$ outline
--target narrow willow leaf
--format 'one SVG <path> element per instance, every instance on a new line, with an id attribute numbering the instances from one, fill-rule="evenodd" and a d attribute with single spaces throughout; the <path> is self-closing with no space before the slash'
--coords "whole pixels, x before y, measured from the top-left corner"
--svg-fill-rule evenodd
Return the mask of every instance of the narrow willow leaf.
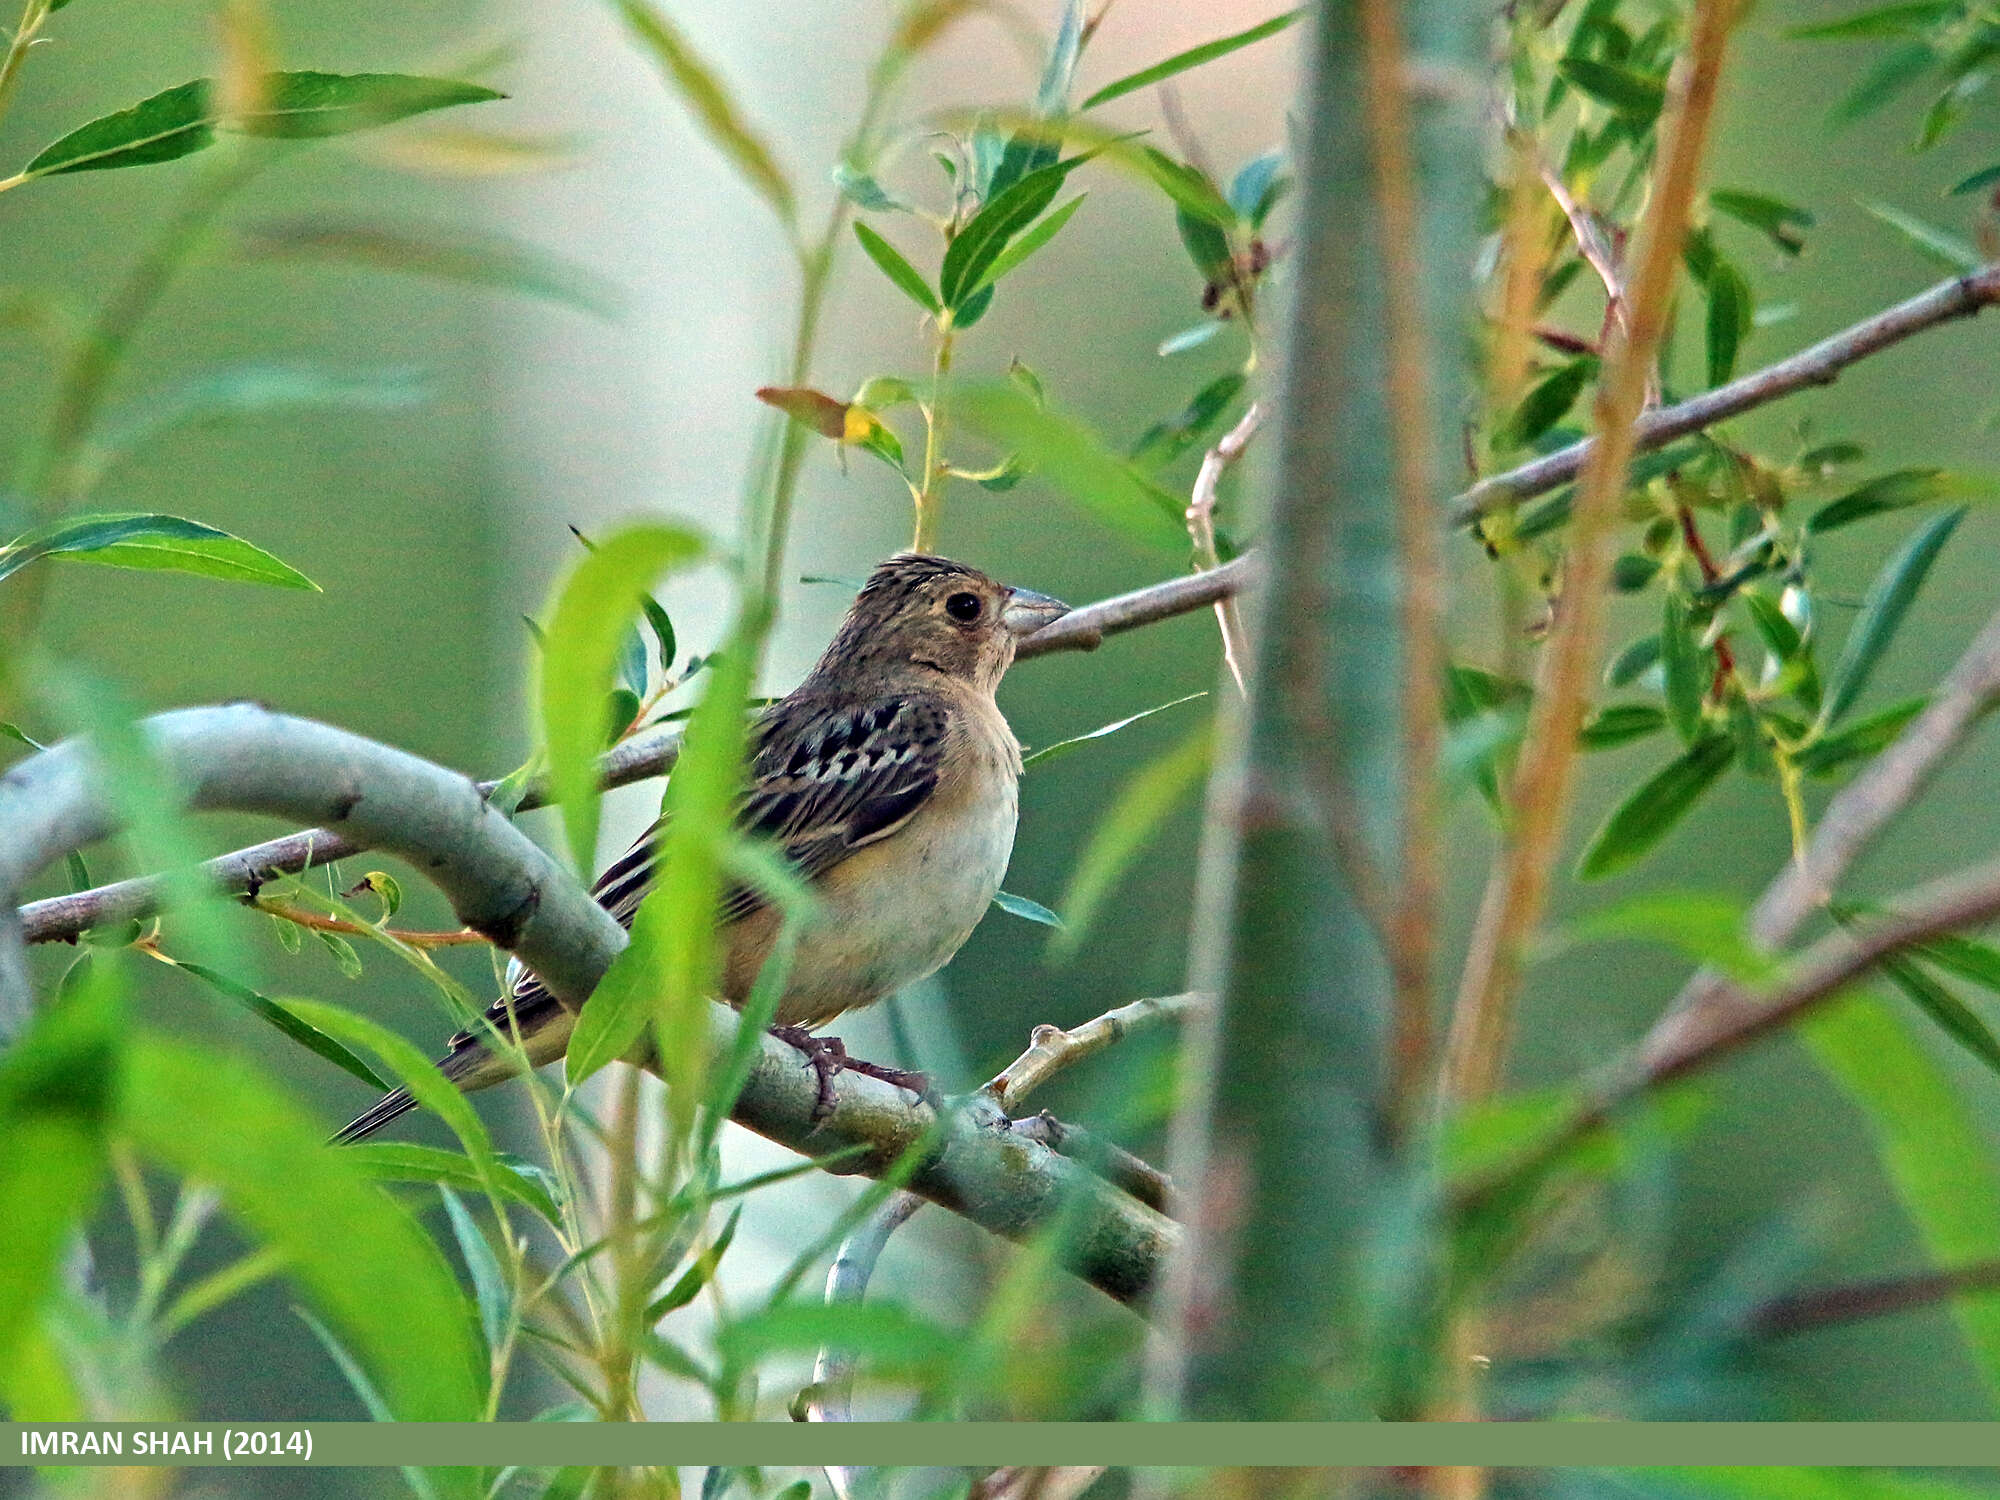
<path id="1" fill-rule="evenodd" d="M 1078 108 L 1087 111 L 1125 95 L 1173 77 L 1281 32 L 1297 21 L 1304 12 L 1296 10 L 1284 13 L 1234 34 L 1185 50 L 1146 68 L 1125 76 L 1093 93 Z"/>
<path id="2" fill-rule="evenodd" d="M 198 79 L 161 92 L 125 110 L 102 117 L 67 134 L 36 155 L 21 172 L 24 178 L 165 162 L 210 146 L 219 127 L 259 136 L 291 138 L 325 137 L 370 128 L 436 109 L 505 98 L 501 93 L 481 85 L 407 75 L 286 72 L 266 75 L 257 91 L 262 104 L 253 114 L 227 121 L 221 117 L 216 90 L 210 80 Z"/>
<path id="3" fill-rule="evenodd" d="M 1591 839 L 1578 865 L 1578 877 L 1587 880 L 1601 879 L 1628 868 L 1657 846 L 1686 814 L 1729 765 L 1735 754 L 1734 740 L 1725 734 L 1704 738 L 1630 794 L 1613 811 Z"/>
<path id="4" fill-rule="evenodd" d="M 1950 0 L 1914 0 L 1914 3 L 1895 3 L 1869 9 L 1833 21 L 1788 27 L 1783 34 L 1792 39 L 1849 40 L 1917 35 L 1955 9 Z"/>
<path id="5" fill-rule="evenodd" d="M 1030 899 L 1003 890 L 996 893 L 992 904 L 1008 914 L 1060 931 L 1064 926 L 1062 919 L 1054 911 Z"/>
<path id="6" fill-rule="evenodd" d="M 1508 422 L 1505 440 L 1509 446 L 1528 446 L 1567 416 L 1585 386 L 1597 374 L 1598 362 L 1595 356 L 1585 355 L 1566 364 L 1544 378 L 1528 391 Z"/>
<path id="7" fill-rule="evenodd" d="M 541 661 L 539 696 L 542 728 L 548 753 L 551 800 L 559 805 L 574 867 L 588 875 L 594 863 L 600 800 L 594 759 L 602 748 L 601 706 L 612 689 L 614 665 L 619 646 L 649 589 L 661 575 L 690 565 L 704 553 L 703 541 L 684 528 L 654 523 L 633 526 L 605 538 L 579 562 L 556 596 Z"/>
<path id="8" fill-rule="evenodd" d="M 1646 704 L 1607 705 L 1582 727 L 1578 739 L 1579 747 L 1587 751 L 1613 748 L 1650 736 L 1666 727 L 1668 720 L 1662 709 Z"/>
<path id="9" fill-rule="evenodd" d="M 1052 938 L 1051 953 L 1066 956 L 1078 950 L 1105 900 L 1110 896 L 1134 860 L 1173 811 L 1200 786 L 1207 773 L 1212 753 L 1213 725 L 1208 724 L 1137 771 L 1120 788 L 1098 820 L 1073 868 L 1059 907 L 1065 926 Z"/>
<path id="10" fill-rule="evenodd" d="M 1038 749 L 1023 758 L 1023 768 L 1055 759 L 1086 743 L 1115 734 L 1131 725 L 1168 710 L 1208 696 L 1205 692 L 1197 692 L 1152 707 L 1102 725 L 1097 728 Z"/>
<path id="11" fill-rule="evenodd" d="M 1894 98 L 1931 70 L 1938 60 L 1937 52 L 1929 41 L 1913 41 L 1895 47 L 1866 72 L 1860 81 L 1830 112 L 1829 121 L 1837 126 L 1849 124 L 1872 113 Z"/>
<path id="12" fill-rule="evenodd" d="M 1806 521 L 1806 531 L 1819 535 L 1860 521 L 1921 504 L 1972 493 L 1983 487 L 1968 477 L 1940 468 L 1908 468 L 1876 476 L 1852 491 L 1820 507 Z"/>
<path id="13" fill-rule="evenodd" d="M 1062 490 L 1105 523 L 1140 541 L 1165 548 L 1185 549 L 1184 500 L 1160 486 L 1129 461 L 1107 449 L 1091 430 L 1055 410 L 1044 408 L 1010 382 L 969 383 L 957 393 L 954 413 L 967 425 L 1019 459 L 1042 478 Z"/>
<path id="14" fill-rule="evenodd" d="M 1949 190 L 1949 195 L 1955 196 L 1975 192 L 2000 183 L 2000 163 L 1969 175 L 1952 186 Z"/>
<path id="15" fill-rule="evenodd" d="M 1914 1040 L 1897 1016 L 1872 996 L 1858 995 L 1815 1010 L 1795 1030 L 1807 1049 L 1848 1094 L 1867 1123 L 1883 1171 L 1922 1241 L 1929 1264 L 1950 1267 L 1976 1263 L 2000 1243 L 2000 1181 L 1996 1181 L 1991 1148 L 1957 1087 Z M 1950 1305 L 1991 1394 L 2000 1392 L 2000 1304 L 1989 1298 L 1957 1298 Z"/>
<path id="16" fill-rule="evenodd" d="M 1156 472 L 1201 441 L 1218 426 L 1224 415 L 1249 382 L 1241 371 L 1229 371 L 1205 384 L 1182 411 L 1150 426 L 1132 446 L 1130 458 Z"/>
<path id="17" fill-rule="evenodd" d="M 319 592 L 317 584 L 267 552 L 227 532 L 180 517 L 158 514 L 99 514 L 72 518 L 21 535 L 0 549 L 0 580 L 39 558 L 50 557 L 135 570 L 181 572 L 205 577 Z"/>
<path id="18" fill-rule="evenodd" d="M 1780 966 L 1773 956 L 1752 943 L 1747 932 L 1742 899 L 1713 891 L 1652 891 L 1592 912 L 1569 925 L 1562 934 L 1563 945 L 1623 940 L 1660 943 L 1673 948 L 1699 963 L 1715 967 L 1739 983 L 1762 984 L 1776 977 Z"/>
<path id="19" fill-rule="evenodd" d="M 667 1292 L 646 1308 L 646 1321 L 654 1325 L 673 1312 L 691 1303 L 712 1279 L 734 1238 L 744 1209 L 739 1204 L 732 1212 L 712 1244 L 700 1252 L 695 1261 Z"/>
<path id="20" fill-rule="evenodd" d="M 1960 274 L 1978 270 L 1986 261 L 1977 247 L 1964 239 L 1887 203 L 1863 199 L 1857 201 L 1863 210 L 1901 234 L 1907 242 L 1932 261 Z"/>
<path id="21" fill-rule="evenodd" d="M 1704 703 L 1709 685 L 1709 655 L 1696 642 L 1686 600 L 1670 588 L 1663 597 L 1662 627 L 1659 639 L 1667 714 L 1683 741 L 1692 744 L 1702 729 Z"/>
<path id="22" fill-rule="evenodd" d="M 479 1362 L 467 1309 L 452 1276 L 435 1248 L 402 1211 L 338 1153 L 324 1148 L 317 1122 L 240 1060 L 144 1034 L 131 1044 L 123 1079 L 122 1119 L 141 1155 L 218 1187 L 235 1220 L 253 1240 L 287 1256 L 287 1275 L 307 1293 L 379 1382 L 386 1408 L 399 1420 L 462 1421 L 477 1419 L 483 1405 L 474 1372 Z M 447 1493 L 474 1494 L 474 1485 L 461 1479 Z"/>
<path id="23" fill-rule="evenodd" d="M 714 70 L 694 49 L 668 16 L 641 0 L 615 0 L 620 13 L 692 113 L 711 142 L 729 158 L 750 185 L 766 200 L 789 229 L 796 221 L 795 197 L 788 179 L 760 135 L 749 126 Z"/>
<path id="24" fill-rule="evenodd" d="M 305 218 L 260 224 L 238 236 L 238 251 L 251 258 L 317 260 L 511 292 L 570 307 L 608 321 L 619 318 L 624 302 L 619 290 L 584 268 L 499 233 L 455 227 L 414 224 L 396 225 L 317 218 Z"/>
<path id="25" fill-rule="evenodd" d="M 1056 118 L 1064 113 L 1083 41 L 1085 22 L 1083 0 L 1065 0 L 1059 25 L 1037 89 L 1035 104 L 1036 113 L 1043 118 Z"/>
<path id="26" fill-rule="evenodd" d="M 1081 194 L 1054 209 L 1011 242 L 987 267 L 974 285 L 969 296 L 996 284 L 1054 238 L 1067 223 L 1088 195 Z"/>
<path id="27" fill-rule="evenodd" d="M 1892 954 L 1881 962 L 1881 972 L 1915 1004 L 1947 1035 L 1992 1070 L 2000 1073 L 2000 1042 L 1975 1012 L 1946 986 L 1926 973 L 1916 964 Z"/>
<path id="28" fill-rule="evenodd" d="M 1706 327 L 1707 384 L 1712 388 L 1727 383 L 1733 375 L 1741 342 L 1754 326 L 1755 299 L 1746 278 L 1728 261 L 1718 256 L 1706 283 L 1708 297 Z"/>
<path id="29" fill-rule="evenodd" d="M 1843 731 L 1823 737 L 1799 752 L 1795 762 L 1804 773 L 1817 777 L 1830 776 L 1856 762 L 1871 758 L 1892 743 L 1902 731 L 1928 704 L 1928 697 L 1918 696 L 1904 700 L 1856 721 Z"/>
<path id="30" fill-rule="evenodd" d="M 922 274 L 881 235 L 864 223 L 856 222 L 852 228 L 863 249 L 894 285 L 934 317 L 942 312 L 942 306 Z"/>
<path id="31" fill-rule="evenodd" d="M 1623 593 L 1636 593 L 1644 591 L 1659 574 L 1662 564 L 1658 558 L 1645 555 L 1628 553 L 1621 555 L 1614 561 L 1611 580 L 1614 590 Z"/>
<path id="32" fill-rule="evenodd" d="M 1142 147 L 1134 160 L 1144 174 L 1157 184 L 1179 209 L 1198 222 L 1222 232 L 1236 227 L 1235 211 L 1203 171 L 1192 165 L 1179 162 L 1153 147 Z"/>
<path id="33" fill-rule="evenodd" d="M 938 294 L 943 305 L 957 313 L 966 313 L 966 305 L 988 285 L 987 271 L 1012 241 L 1051 205 L 1068 175 L 1091 158 L 1094 153 L 1085 153 L 1035 169 L 992 198 L 965 224 L 947 248 L 940 271 Z"/>
<path id="34" fill-rule="evenodd" d="M 1824 724 L 1834 724 L 1854 704 L 1893 639 L 1936 558 L 1968 510 L 1963 506 L 1938 516 L 1909 538 L 1884 566 L 1871 585 L 1830 678 L 1821 718 Z"/>
<path id="35" fill-rule="evenodd" d="M 92 447 L 108 454 L 123 454 L 169 431 L 234 418 L 316 409 L 401 410 L 429 401 L 433 388 L 414 370 L 400 369 L 371 372 L 339 372 L 310 365 L 259 362 L 208 371 L 121 408 L 104 419 L 91 439 Z"/>
<path id="36" fill-rule="evenodd" d="M 1642 124 L 1649 123 L 1657 117 L 1665 102 L 1665 86 L 1663 82 L 1609 62 L 1570 55 L 1558 61 L 1557 70 L 1563 79 L 1582 93 L 1620 116 Z"/>
<path id="37" fill-rule="evenodd" d="M 486 1189 L 476 1163 L 460 1153 L 412 1143 L 368 1141 L 344 1148 L 344 1156 L 374 1180 L 388 1182 L 418 1182 L 480 1192 Z M 492 1180 L 505 1196 L 530 1208 L 552 1226 L 561 1227 L 561 1214 L 558 1205 L 542 1181 L 502 1161 Z"/>
<path id="38" fill-rule="evenodd" d="M 385 1091 L 391 1086 L 352 1051 L 302 1019 L 282 1002 L 273 1000 L 225 975 L 196 963 L 167 959 L 171 965 L 232 999 L 298 1044 L 374 1088 Z"/>
<path id="39" fill-rule="evenodd" d="M 330 1358 L 371 1419 L 376 1422 L 393 1422 L 397 1418 L 361 1364 L 327 1326 L 303 1308 L 294 1308 L 295 1312 Z M 399 1471 L 417 1500 L 439 1500 L 439 1493 L 427 1472 L 413 1466 L 400 1466 Z"/>
<path id="40" fill-rule="evenodd" d="M 834 183 L 841 195 L 860 208 L 872 212 L 912 212 L 912 205 L 888 193 L 874 177 L 848 161 L 842 160 L 836 164 L 832 174 Z"/>
<path id="41" fill-rule="evenodd" d="M 454 1237 L 472 1280 L 481 1329 L 489 1352 L 498 1350 L 505 1335 L 512 1311 L 512 1294 L 507 1280 L 489 1243 L 458 1197 L 449 1186 L 440 1184 L 438 1190 L 445 1206 Z"/>
<path id="42" fill-rule="evenodd" d="M 1805 246 L 1802 231 L 1816 224 L 1815 216 L 1808 210 L 1768 195 L 1736 190 L 1716 189 L 1709 193 L 1709 202 L 1715 209 L 1764 234 L 1779 249 L 1790 255 L 1797 255 Z"/>

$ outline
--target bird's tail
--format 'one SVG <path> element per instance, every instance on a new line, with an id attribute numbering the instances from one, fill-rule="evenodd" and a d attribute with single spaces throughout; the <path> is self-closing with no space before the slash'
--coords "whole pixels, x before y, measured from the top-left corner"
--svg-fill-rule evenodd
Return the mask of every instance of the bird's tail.
<path id="1" fill-rule="evenodd" d="M 454 1038 L 452 1050 L 436 1064 L 439 1073 L 455 1086 L 462 1088 L 478 1087 L 515 1071 L 511 1066 L 497 1072 L 489 1066 L 498 1059 L 473 1037 Z M 407 1088 L 397 1088 L 381 1096 L 371 1107 L 351 1121 L 330 1139 L 330 1145 L 344 1145 L 358 1142 L 416 1107 L 418 1102 Z M 495 1072 L 492 1078 L 474 1077 L 483 1072 Z"/>

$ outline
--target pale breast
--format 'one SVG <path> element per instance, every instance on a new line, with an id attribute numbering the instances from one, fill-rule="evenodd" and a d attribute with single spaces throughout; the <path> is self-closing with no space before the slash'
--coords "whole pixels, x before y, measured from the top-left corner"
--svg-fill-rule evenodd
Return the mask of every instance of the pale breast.
<path id="1" fill-rule="evenodd" d="M 963 752 L 946 758 L 951 770 L 926 805 L 894 836 L 849 857 L 818 884 L 822 918 L 803 934 L 778 1019 L 781 1024 L 811 1025 L 876 1000 L 937 971 L 957 953 L 992 904 L 1010 860 L 1018 813 L 1019 749 L 1004 721 L 989 703 L 985 714 L 968 714 L 952 731 L 964 734 Z"/>

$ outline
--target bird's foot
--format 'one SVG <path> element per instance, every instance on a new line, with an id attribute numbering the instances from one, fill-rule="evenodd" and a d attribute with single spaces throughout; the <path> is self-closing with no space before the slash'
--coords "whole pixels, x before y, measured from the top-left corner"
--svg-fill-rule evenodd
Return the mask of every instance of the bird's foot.
<path id="1" fill-rule="evenodd" d="M 817 1093 L 811 1119 L 817 1124 L 832 1114 L 836 1100 L 834 1080 L 841 1072 L 850 1071 L 908 1089 L 927 1100 L 936 1100 L 927 1075 L 851 1057 L 839 1037 L 818 1036 L 798 1026 L 775 1026 L 770 1029 L 772 1035 L 803 1052 L 816 1075 Z"/>

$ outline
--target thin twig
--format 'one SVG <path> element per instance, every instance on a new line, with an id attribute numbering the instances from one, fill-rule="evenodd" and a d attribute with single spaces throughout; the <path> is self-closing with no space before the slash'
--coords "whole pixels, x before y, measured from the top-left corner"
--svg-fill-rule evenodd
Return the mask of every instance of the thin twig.
<path id="1" fill-rule="evenodd" d="M 1086 1167 L 1148 1207 L 1173 1216 L 1178 1212 L 1170 1177 L 1135 1154 L 1080 1126 L 1068 1124 L 1045 1110 L 1035 1116 L 1012 1121 L 1012 1133 L 1022 1139 L 1033 1140 Z"/>
<path id="2" fill-rule="evenodd" d="M 1433 500 L 1431 381 L 1422 304 L 1421 225 L 1409 108 L 1408 62 L 1397 0 L 1366 0 L 1359 8 L 1372 177 L 1384 287 L 1388 375 L 1387 393 L 1400 550 L 1403 774 L 1401 778 L 1400 885 L 1390 903 L 1388 957 L 1393 990 L 1389 1109 L 1399 1128 L 1409 1121 L 1428 1074 L 1440 883 L 1438 849 L 1438 767 L 1441 754 L 1444 586 L 1439 518 Z"/>
<path id="3" fill-rule="evenodd" d="M 1943 282 L 1769 366 L 1673 406 L 1653 409 L 1640 418 L 1631 436 L 1634 452 L 1646 452 L 1807 388 L 1831 384 L 1850 366 L 1923 331 L 1972 315 L 2000 301 L 2000 263 Z M 1453 525 L 1471 525 L 1484 514 L 1548 492 L 1577 478 L 1600 440 L 1593 436 L 1504 472 L 1482 479 L 1448 503 Z"/>
<path id="4" fill-rule="evenodd" d="M 1592 213 L 1572 195 L 1560 174 L 1539 158 L 1536 164 L 1542 181 L 1564 214 L 1580 254 L 1599 278 L 1607 299 L 1606 317 L 1607 331 L 1613 326 L 1629 338 L 1630 326 L 1626 292 L 1614 254 L 1604 240 Z"/>
<path id="5" fill-rule="evenodd" d="M 488 937 L 466 928 L 443 931 L 418 931 L 373 927 L 359 922 L 319 914 L 276 901 L 256 900 L 251 903 L 255 909 L 282 920 L 314 931 L 343 935 L 388 938 L 407 947 L 422 949 L 489 943 Z"/>
<path id="6" fill-rule="evenodd" d="M 1233 429 L 1208 450 L 1198 472 L 1185 515 L 1197 568 L 1207 572 L 1220 566 L 1215 534 L 1214 517 L 1220 481 L 1225 471 L 1239 459 L 1263 423 L 1263 404 L 1253 401 Z M 1244 673 L 1248 642 L 1234 596 L 1218 599 L 1215 607 L 1225 663 L 1240 692 L 1247 695 Z"/>
<path id="7" fill-rule="evenodd" d="M 1032 1467 L 1012 1466 L 994 1470 L 973 1483 L 967 1500 L 1077 1500 L 1105 1472 L 1104 1466 Z"/>
<path id="8" fill-rule="evenodd" d="M 1488 882 L 1455 1008 L 1445 1061 L 1444 1097 L 1456 1104 L 1478 1101 L 1491 1094 L 1504 1065 L 1523 950 L 1542 913 L 1568 810 L 1570 784 L 1606 614 L 1608 577 L 1618 509 L 1644 398 L 1668 317 L 1684 228 L 1700 174 L 1733 8 L 1731 0 L 1697 0 L 1685 66 L 1676 74 L 1676 98 L 1659 174 L 1641 230 L 1626 333 L 1614 339 L 1594 407 L 1595 444 L 1590 448 L 1568 532 L 1563 597 L 1537 676 L 1537 688 L 1513 786 L 1513 822 Z"/>
<path id="9" fill-rule="evenodd" d="M 1011 1117 L 1028 1094 L 1064 1069 L 1089 1056 L 1106 1049 L 1140 1029 L 1182 1017 L 1209 1004 L 1212 998 L 1196 991 L 1138 1000 L 1114 1009 L 1068 1031 L 1048 1024 L 1034 1028 L 1029 1047 L 978 1091 L 989 1096 Z"/>

